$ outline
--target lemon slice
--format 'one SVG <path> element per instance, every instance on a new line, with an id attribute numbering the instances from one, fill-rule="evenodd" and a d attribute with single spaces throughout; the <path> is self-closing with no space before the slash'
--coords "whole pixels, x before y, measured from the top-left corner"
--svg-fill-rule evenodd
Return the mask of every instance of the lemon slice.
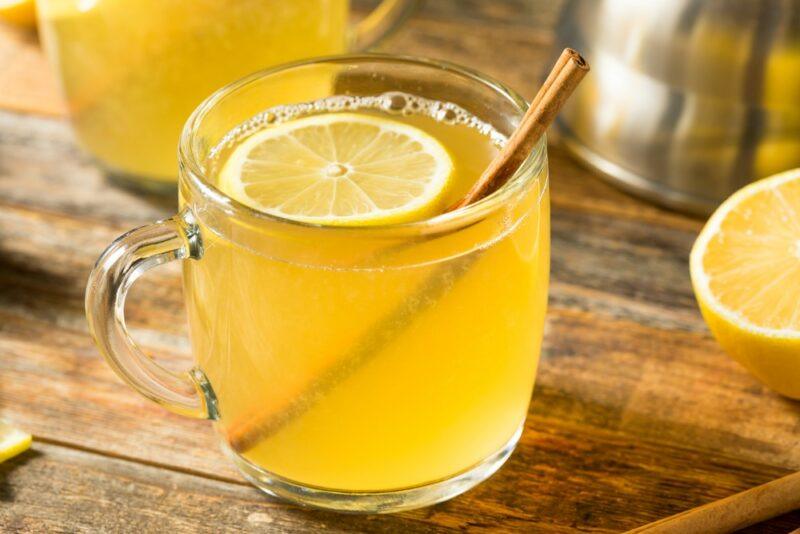
<path id="1" fill-rule="evenodd" d="M 35 26 L 35 5 L 34 0 L 0 0 L 0 19 L 18 26 L 32 28 Z"/>
<path id="2" fill-rule="evenodd" d="M 703 315 L 712 332 L 726 351 L 767 385 L 787 396 L 800 398 L 800 168 L 753 183 L 737 192 L 723 203 L 709 220 L 693 247 L 690 262 L 691 275 L 695 293 Z"/>
<path id="3" fill-rule="evenodd" d="M 405 222 L 426 217 L 443 208 L 443 193 L 450 180 L 453 164 L 447 150 L 434 138 L 422 130 L 394 120 L 353 113 L 330 113 L 302 118 L 275 125 L 252 135 L 234 149 L 220 173 L 220 188 L 234 198 L 263 212 L 305 222 L 329 225 L 369 225 Z"/>
<path id="4" fill-rule="evenodd" d="M 0 420 L 0 463 L 23 452 L 29 448 L 32 440 L 30 435 Z"/>

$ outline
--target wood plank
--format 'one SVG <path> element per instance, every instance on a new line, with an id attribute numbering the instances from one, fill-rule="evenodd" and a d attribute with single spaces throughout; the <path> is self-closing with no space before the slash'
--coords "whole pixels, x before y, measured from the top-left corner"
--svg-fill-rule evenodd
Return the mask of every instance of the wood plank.
<path id="1" fill-rule="evenodd" d="M 686 329 L 704 329 L 696 312 L 685 262 L 694 237 L 694 230 L 641 224 L 641 219 L 609 218 L 607 212 L 592 213 L 569 204 L 561 205 L 556 197 L 553 213 L 553 286 L 553 305 L 589 310 L 636 320 L 648 324 Z M 105 184 L 102 175 L 73 151 L 59 143 L 61 150 L 56 152 L 52 146 L 31 147 L 22 137 L 16 139 L 0 132 L 0 203 L 7 203 L 9 214 L 6 239 L 19 249 L 17 263 L 26 263 L 25 258 L 45 251 L 79 257 L 78 274 L 70 298 L 78 300 L 89 268 L 105 246 L 123 230 L 172 214 L 172 209 Z M 39 141 L 49 132 L 59 132 L 57 123 L 17 116 L 6 124 L 17 122 L 40 127 Z M 163 292 L 177 287 L 177 283 L 163 287 Z M 19 181 L 15 176 L 25 176 L 24 188 Z M 55 289 L 67 289 L 61 283 Z"/>
<path id="2" fill-rule="evenodd" d="M 720 456 L 707 456 L 688 451 L 664 455 L 664 448 L 603 433 L 586 436 L 563 426 L 527 431 L 520 450 L 496 476 L 458 499 L 427 509 L 389 516 L 350 516 L 307 510 L 263 496 L 247 485 L 205 478 L 192 474 L 39 442 L 35 443 L 33 450 L 0 466 L 0 503 L 13 502 L 13 506 L 0 505 L 0 530 L 15 531 L 93 532 L 97 531 L 130 532 L 153 531 L 188 532 L 246 531 L 250 530 L 315 532 L 324 529 L 336 532 L 432 532 L 436 531 L 547 532 L 617 532 L 649 521 L 660 516 L 724 496 L 784 473 L 779 469 Z"/>
<path id="3" fill-rule="evenodd" d="M 695 330 L 704 328 L 695 309 L 686 262 L 695 233 L 677 229 L 642 225 L 639 221 L 624 219 L 609 219 L 603 214 L 593 214 L 561 208 L 553 211 L 553 304 L 562 307 L 596 311 L 653 325 Z M 11 172 L 3 173 L 5 160 L 0 160 L 0 190 L 10 199 L 4 224 L 9 258 L 14 252 L 16 264 L 40 264 L 43 255 L 65 255 L 67 262 L 55 262 L 53 269 L 71 267 L 74 278 L 69 298 L 75 303 L 82 299 L 81 292 L 89 269 L 100 253 L 117 235 L 130 228 L 169 215 L 171 210 L 150 204 L 129 193 L 103 186 L 101 177 L 93 170 L 70 172 L 69 158 L 63 158 L 60 165 L 64 172 L 60 180 L 53 179 L 51 167 L 43 170 L 27 169 L 25 187 L 21 187 Z M 157 285 L 159 293 L 180 291 L 178 282 L 164 278 L 164 285 Z M 71 287 L 57 282 L 50 287 L 51 291 L 65 291 Z M 159 306 L 152 306 L 149 314 L 160 323 Z M 77 202 L 73 200 L 85 186 L 87 191 Z M 60 212 L 74 211 L 74 217 L 56 215 Z M 102 223 L 105 217 L 113 217 L 110 227 Z M 46 282 L 31 275 L 31 284 Z M 43 164 L 40 158 L 31 167 Z M 0 155 L 4 154 L 4 145 L 0 144 Z M 21 150 L 7 152 L 20 155 Z M 134 297 L 141 292 L 137 286 Z"/>
<path id="4" fill-rule="evenodd" d="M 553 233 L 554 237 L 553 286 L 563 289 L 553 294 L 554 304 L 614 314 L 636 320 L 687 329 L 703 328 L 696 313 L 685 262 L 698 225 L 691 223 L 672 224 L 675 216 L 669 215 L 661 219 L 629 212 L 623 205 L 618 217 L 612 218 L 607 205 L 595 210 L 593 205 L 577 205 L 570 200 L 585 188 L 584 198 L 604 199 L 603 192 L 609 195 L 608 205 L 615 203 L 617 192 L 585 175 L 570 172 L 554 180 Z M 121 231 L 174 213 L 171 200 L 154 201 L 108 185 L 103 176 L 74 146 L 67 127 L 60 122 L 0 112 L 0 203 L 46 213 L 61 214 L 51 222 L 58 227 L 65 215 L 92 223 L 83 234 L 98 237 L 99 227 L 110 225 L 114 229 L 85 247 L 87 254 L 82 260 L 87 270 L 103 248 Z M 20 222 L 15 235 L 59 235 L 59 230 L 41 227 L 33 231 L 33 214 L 28 222 Z M 64 238 L 53 244 L 39 243 L 33 248 L 44 250 L 67 242 L 66 234 L 60 233 Z M 18 176 L 24 176 L 24 184 L 20 183 Z"/>
<path id="5" fill-rule="evenodd" d="M 0 530 L 7 532 L 109 532 L 163 532 L 184 533 L 207 532 L 316 532 L 349 532 L 355 529 L 365 532 L 392 532 L 401 527 L 410 532 L 434 532 L 432 527 L 414 519 L 386 516 L 342 518 L 330 513 L 312 512 L 271 500 L 247 485 L 230 483 L 158 468 L 37 442 L 31 452 L 0 466 Z"/>
<path id="6" fill-rule="evenodd" d="M 686 425 L 702 426 L 717 413 L 746 402 L 750 405 L 735 422 L 733 433 L 745 441 L 763 430 L 743 422 L 764 420 L 759 411 L 776 412 L 778 419 L 765 431 L 780 438 L 777 448 L 760 451 L 761 441 L 742 446 L 758 461 L 769 461 L 787 455 L 786 462 L 796 462 L 797 450 L 785 448 L 797 423 L 797 410 L 762 388 L 722 354 L 708 337 L 693 303 L 684 264 L 692 235 L 679 230 L 648 227 L 623 219 L 610 221 L 599 215 L 564 210 L 554 213 L 553 287 L 550 326 L 545 344 L 550 358 L 566 354 L 568 374 L 557 374 L 558 365 L 543 363 L 537 396 L 555 390 L 555 411 L 560 418 L 585 418 L 588 424 L 622 429 L 627 425 L 635 432 L 670 433 L 677 439 L 685 439 Z M 86 425 L 99 418 L 113 419 L 117 404 L 129 409 L 133 394 L 121 387 L 99 359 L 87 335 L 82 302 L 85 279 L 95 258 L 122 228 L 103 226 L 80 217 L 65 218 L 54 213 L 9 206 L 0 213 L 0 310 L 6 315 L 4 344 L 23 364 L 16 382 L 23 385 L 55 378 L 54 389 L 69 387 L 91 394 L 92 382 L 100 372 L 108 390 L 119 389 L 119 396 L 102 415 L 90 412 Z M 177 367 L 189 351 L 185 339 L 180 284 L 175 272 L 155 272 L 137 284 L 128 311 L 138 339 Z M 74 375 L 63 377 L 50 371 L 64 368 L 63 359 L 79 357 L 92 373 L 76 384 Z M 717 448 L 731 442 L 725 418 L 711 442 Z M 25 376 L 32 356 L 48 358 L 37 363 L 45 377 Z M 39 422 L 36 429 L 58 428 L 59 410 Z M 155 445 L 170 432 L 171 418 L 150 435 Z M 685 366 L 676 380 L 670 379 L 676 355 L 684 355 Z M 146 411 L 149 418 L 158 419 L 161 412 L 141 402 L 134 411 Z M 649 400 L 640 407 L 626 412 L 626 401 L 643 396 Z M 642 418 L 640 413 L 665 412 L 666 423 Z M 133 420 L 125 422 L 138 428 L 146 439 L 150 426 Z M 691 442 L 706 444 L 710 433 L 698 433 Z M 83 427 L 78 423 L 70 435 L 80 440 Z M 189 444 L 198 437 L 194 426 L 184 441 Z M 644 295 L 636 291 L 637 286 L 654 288 Z M 596 411 L 607 411 L 606 418 L 594 419 Z M 556 369 L 552 384 L 547 377 L 548 369 Z M 693 405 L 699 402 L 708 404 L 700 413 Z M 642 239 L 658 237 L 656 245 Z M 683 376 L 699 379 L 683 383 Z M 58 405 L 56 397 L 44 404 Z M 716 391 L 711 396 L 705 387 Z"/>
<path id="7" fill-rule="evenodd" d="M 320 531 L 409 532 L 468 531 L 617 532 L 716 499 L 800 468 L 800 405 L 769 392 L 721 352 L 709 336 L 694 306 L 686 264 L 689 248 L 702 222 L 644 204 L 592 177 L 557 148 L 550 149 L 553 202 L 553 284 L 543 358 L 529 418 L 518 451 L 494 478 L 462 497 L 444 505 L 397 516 L 364 518 L 307 511 L 263 497 L 246 485 L 219 452 L 209 424 L 177 417 L 142 399 L 121 383 L 98 355 L 87 334 L 82 304 L 86 275 L 98 253 L 121 231 L 172 213 L 175 201 L 147 199 L 111 186 L 76 147 L 66 122 L 0 111 L 0 413 L 36 434 L 35 452 L 0 466 L 0 531 Z M 530 96 L 538 84 L 538 73 L 548 60 L 557 5 L 519 1 L 439 0 L 429 3 L 385 49 L 440 58 L 476 66 Z M 181 288 L 175 268 L 150 274 L 136 285 L 128 310 L 136 338 L 176 369 L 188 362 Z M 12 67 L 28 78 L 23 85 L 36 96 L 17 108 L 37 112 L 36 103 L 52 98 L 43 61 L 30 38 L 11 67 L 0 33 L 0 108 L 8 94 L 3 85 Z M 800 523 L 800 512 L 750 530 L 754 532 L 781 532 Z"/>
<path id="8" fill-rule="evenodd" d="M 729 452 L 739 458 L 762 460 L 773 465 L 797 466 L 797 409 L 793 405 L 757 386 L 744 371 L 723 355 L 705 334 L 647 328 L 632 322 L 571 309 L 551 309 L 545 352 L 527 432 L 566 421 L 580 428 L 614 429 L 625 434 L 709 450 Z M 168 466 L 182 466 L 202 473 L 234 479 L 238 477 L 217 451 L 209 429 L 205 425 L 174 416 L 145 401 L 121 384 L 97 355 L 85 332 L 81 306 L 82 284 L 93 255 L 115 231 L 107 229 L 89 231 L 79 219 L 72 226 L 59 222 L 47 222 L 48 213 L 36 215 L 47 223 L 29 233 L 30 242 L 19 238 L 22 232 L 12 232 L 14 248 L 15 265 L 33 265 L 52 254 L 51 267 L 43 271 L 16 272 L 11 287 L 3 287 L 3 309 L 12 313 L 0 316 L 0 361 L 11 364 L 0 369 L 0 403 L 2 415 L 32 425 L 33 432 L 44 436 Z M 148 346 L 156 346 L 159 353 L 176 348 L 181 333 L 173 329 L 180 310 L 180 293 L 174 278 L 166 292 L 131 306 L 133 314 L 145 323 L 137 335 L 147 333 Z M 71 236 L 91 236 L 86 242 L 58 251 L 52 243 L 69 243 Z M 30 398 L 30 391 L 37 391 L 34 405 L 15 403 L 16 398 Z M 523 475 L 529 467 L 523 461 L 512 475 L 507 480 Z M 676 473 L 664 473 L 661 482 L 668 485 Z M 171 356 L 175 364 L 181 361 L 181 353 Z M 0 228 L 12 228 L 7 217 Z M 70 254 L 79 260 L 70 265 Z M 41 241 L 42 235 L 54 241 Z"/>
<path id="9" fill-rule="evenodd" d="M 593 430 L 610 430 L 677 446 L 729 454 L 746 460 L 790 468 L 800 468 L 800 448 L 796 439 L 800 406 L 767 391 L 705 339 L 691 333 L 677 334 L 555 309 L 551 311 L 543 357 L 530 414 L 547 424 L 566 423 Z M 87 335 L 60 328 L 50 323 L 0 313 L 0 373 L 0 415 L 24 424 L 37 435 L 111 453 L 218 475 L 235 476 L 217 450 L 210 429 L 204 423 L 175 416 L 139 397 L 120 382 L 97 354 Z M 160 348 L 157 352 L 175 366 L 184 361 L 180 354 L 172 355 Z M 35 390 L 34 403 L 20 403 L 17 399 L 28 398 Z M 597 335 L 612 329 L 616 336 Z M 97 432 L 86 434 L 86 428 L 95 428 Z"/>
<path id="10" fill-rule="evenodd" d="M 745 370 L 724 354 L 708 334 L 646 327 L 630 321 L 607 319 L 591 313 L 551 309 L 537 384 L 530 413 L 554 423 L 558 421 L 600 429 L 613 430 L 643 439 L 726 454 L 756 462 L 771 463 L 792 469 L 800 469 L 800 444 L 796 438 L 800 426 L 800 402 L 787 400 L 757 383 Z"/>
<path id="11" fill-rule="evenodd" d="M 533 412 L 542 422 L 571 421 L 578 426 L 605 428 L 706 450 L 730 452 L 747 459 L 796 468 L 798 450 L 792 447 L 797 425 L 797 408 L 760 388 L 708 340 L 693 303 L 684 264 L 693 235 L 693 227 L 627 212 L 625 217 L 610 218 L 606 209 L 592 211 L 554 197 L 553 309 Z M 4 416 L 30 423 L 36 434 L 124 456 L 131 454 L 130 442 L 142 444 L 135 458 L 233 479 L 237 476 L 216 451 L 213 438 L 205 425 L 175 417 L 145 402 L 121 385 L 97 356 L 86 334 L 82 308 L 82 290 L 89 267 L 105 245 L 125 227 L 168 214 L 169 209 L 104 185 L 102 176 L 72 147 L 66 127 L 50 120 L 4 115 L 10 122 L 31 127 L 32 134 L 19 134 L 23 128 L 4 129 L 0 152 L 0 185 L 6 206 L 0 214 L 3 329 L 0 350 L 12 369 L 3 368 L 2 401 Z M 139 336 L 177 365 L 186 352 L 182 334 L 180 288 L 173 272 L 140 283 L 141 301 L 134 298 L 129 309 Z M 39 391 L 33 409 L 10 404 L 33 389 Z M 717 429 L 704 427 L 729 408 L 744 405 L 732 422 L 727 418 L 716 421 Z M 676 378 L 673 360 L 677 352 L 684 367 Z M 103 428 L 102 434 L 86 437 L 85 428 Z M 64 404 L 63 398 L 74 398 L 76 403 Z M 646 295 L 636 288 L 654 288 Z M 709 353 L 715 355 L 709 368 Z"/>
<path id="12" fill-rule="evenodd" d="M 611 428 L 658 439 L 668 437 L 680 444 L 733 452 L 754 460 L 798 467 L 800 456 L 795 439 L 799 406 L 766 391 L 721 352 L 705 333 L 653 328 L 615 317 L 581 311 L 588 306 L 563 306 L 571 300 L 559 298 L 560 288 L 555 288 L 542 366 L 532 413 L 602 428 Z M 183 454 L 204 463 L 208 458 L 189 455 L 194 443 L 212 441 L 203 426 L 177 418 L 140 399 L 123 387 L 99 358 L 86 333 L 82 309 L 82 289 L 91 261 L 115 231 L 87 226 L 81 221 L 64 221 L 46 214 L 35 214 L 31 221 L 25 211 L 7 210 L 0 215 L 1 227 L 10 238 L 3 247 L 1 307 L 3 318 L 0 345 L 5 355 L 3 374 L 9 379 L 2 393 L 9 405 L 34 384 L 47 384 L 31 414 L 26 406 L 4 410 L 7 416 L 34 423 L 34 431 L 53 439 L 67 439 L 100 449 L 105 441 L 115 444 L 114 454 L 127 454 L 128 445 L 116 435 L 86 444 L 83 429 L 100 421 L 113 421 L 151 448 L 146 459 L 165 458 L 181 466 Z M 141 300 L 133 300 L 129 309 L 144 343 L 176 366 L 186 361 L 187 346 L 182 336 L 182 309 L 179 283 L 174 275 L 167 274 L 143 281 Z M 173 425 L 179 425 L 182 447 L 174 458 L 160 446 L 162 440 L 175 441 Z M 60 406 L 64 394 L 76 395 L 85 414 L 73 406 Z M 225 469 L 214 453 L 211 472 Z M 48 270 L 25 270 L 26 266 L 47 264 Z M 203 469 L 202 465 L 192 464 L 186 468 Z M 58 422 L 76 420 L 72 425 Z"/>

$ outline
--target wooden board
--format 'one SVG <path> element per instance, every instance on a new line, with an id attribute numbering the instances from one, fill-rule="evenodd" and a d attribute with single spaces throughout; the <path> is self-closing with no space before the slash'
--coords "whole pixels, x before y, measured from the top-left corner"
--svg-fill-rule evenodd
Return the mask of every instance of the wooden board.
<path id="1" fill-rule="evenodd" d="M 550 153 L 553 212 L 552 286 L 544 353 L 529 418 L 517 452 L 497 475 L 468 494 L 434 508 L 391 516 L 361 517 L 306 511 L 264 496 L 248 486 L 220 453 L 209 424 L 172 415 L 134 394 L 113 375 L 91 343 L 83 314 L 83 291 L 88 270 L 104 247 L 123 230 L 171 214 L 174 202 L 144 198 L 110 185 L 76 146 L 66 121 L 60 119 L 57 94 L 33 39 L 0 29 L 0 58 L 17 58 L 0 66 L 0 133 L 0 414 L 35 434 L 33 451 L 0 466 L 0 531 L 167 531 L 171 532 L 306 531 L 424 532 L 466 530 L 570 532 L 577 531 L 617 532 L 719 498 L 800 468 L 800 403 L 786 400 L 761 386 L 720 350 L 710 337 L 696 309 L 688 278 L 687 255 L 702 222 L 644 204 L 597 180 L 554 147 Z M 553 10 L 533 10 L 526 1 L 493 2 L 432 0 L 385 49 L 467 63 L 502 79 L 528 96 L 535 92 L 538 72 L 548 54 Z M 180 282 L 174 268 L 150 274 L 136 285 L 127 311 L 136 339 L 168 365 L 178 368 L 189 360 Z M 762 525 L 752 532 L 783 532 L 800 525 L 800 512 Z M 7 72 L 24 72 L 24 84 L 10 81 Z M 18 104 L 24 94 L 46 95 Z"/>

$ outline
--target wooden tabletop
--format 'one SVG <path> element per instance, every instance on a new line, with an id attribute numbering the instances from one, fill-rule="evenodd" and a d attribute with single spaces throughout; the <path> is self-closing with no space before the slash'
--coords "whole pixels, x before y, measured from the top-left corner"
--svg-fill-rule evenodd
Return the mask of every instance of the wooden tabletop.
<path id="1" fill-rule="evenodd" d="M 0 532 L 187 532 L 294 531 L 436 532 L 440 531 L 619 532 L 734 493 L 800 469 L 800 405 L 767 390 L 727 356 L 711 338 L 697 310 L 690 285 L 686 258 L 702 221 L 665 211 L 619 192 L 587 172 L 555 146 L 551 148 L 553 240 L 552 283 L 543 356 L 527 423 L 516 453 L 496 475 L 467 494 L 431 508 L 389 516 L 351 516 L 308 510 L 264 496 L 247 484 L 221 454 L 209 424 L 168 413 L 125 387 L 100 357 L 89 336 L 82 306 L 86 277 L 97 255 L 123 230 L 172 214 L 175 202 L 146 199 L 110 185 L 75 144 L 35 38 L 4 28 L 0 29 L 0 261 L 0 416 L 34 434 L 33 450 L 0 465 Z M 536 90 L 537 74 L 548 54 L 554 11 L 549 3 L 508 0 L 498 2 L 432 0 L 385 49 L 454 60 L 493 74 L 530 98 Z M 166 268 L 149 275 L 133 289 L 127 312 L 136 339 L 169 365 L 178 368 L 190 359 L 178 271 Z M 783 533 L 800 526 L 800 511 L 749 531 Z"/>

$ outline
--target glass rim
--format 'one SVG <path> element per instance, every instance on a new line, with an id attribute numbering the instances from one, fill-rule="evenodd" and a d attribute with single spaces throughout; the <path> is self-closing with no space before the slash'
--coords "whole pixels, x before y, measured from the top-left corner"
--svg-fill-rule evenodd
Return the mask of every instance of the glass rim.
<path id="1" fill-rule="evenodd" d="M 377 62 L 394 63 L 438 69 L 464 78 L 487 87 L 496 94 L 507 99 L 518 109 L 520 120 L 529 107 L 528 102 L 516 92 L 500 81 L 473 69 L 447 61 L 413 56 L 379 53 L 348 53 L 310 58 L 282 64 L 257 71 L 224 86 L 214 92 L 195 108 L 183 127 L 178 148 L 179 169 L 186 172 L 179 173 L 179 186 L 188 176 L 188 185 L 207 199 L 222 207 L 228 215 L 253 219 L 271 224 L 286 224 L 292 227 L 330 232 L 404 234 L 408 232 L 433 233 L 465 227 L 493 213 L 513 197 L 523 194 L 534 183 L 546 161 L 544 157 L 547 139 L 544 134 L 514 174 L 501 188 L 477 202 L 461 208 L 418 221 L 360 226 L 338 226 L 305 222 L 257 210 L 229 196 L 215 185 L 194 156 L 193 148 L 196 135 L 204 119 L 215 107 L 223 99 L 248 85 L 288 70 L 320 64 L 342 64 Z M 537 205 L 541 202 L 543 193 L 549 185 L 547 178 L 536 201 Z"/>

